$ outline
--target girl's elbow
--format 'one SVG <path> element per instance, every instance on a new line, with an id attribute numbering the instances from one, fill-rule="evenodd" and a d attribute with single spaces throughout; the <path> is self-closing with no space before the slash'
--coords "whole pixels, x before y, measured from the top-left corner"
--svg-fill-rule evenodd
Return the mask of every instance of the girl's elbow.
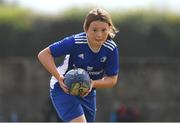
<path id="1" fill-rule="evenodd" d="M 37 56 L 38 59 L 40 60 L 42 56 L 42 52 L 39 52 Z"/>
<path id="2" fill-rule="evenodd" d="M 47 48 L 46 48 L 44 49 L 43 50 L 39 52 L 37 56 L 39 60 L 43 59 L 45 55 L 46 57 L 49 52 Z"/>
<path id="3" fill-rule="evenodd" d="M 118 80 L 118 76 L 115 76 L 112 81 L 112 86 L 115 86 L 116 85 Z"/>
<path id="4" fill-rule="evenodd" d="M 37 57 L 40 62 L 44 61 L 45 60 L 47 55 L 46 56 L 46 52 L 42 51 L 38 53 Z"/>
<path id="5" fill-rule="evenodd" d="M 117 84 L 117 80 L 114 80 L 112 83 L 112 87 L 116 85 Z"/>

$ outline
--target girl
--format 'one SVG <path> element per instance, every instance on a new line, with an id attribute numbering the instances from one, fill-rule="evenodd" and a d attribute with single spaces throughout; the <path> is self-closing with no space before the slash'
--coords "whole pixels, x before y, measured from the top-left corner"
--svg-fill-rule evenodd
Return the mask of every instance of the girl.
<path id="1" fill-rule="evenodd" d="M 117 31 L 112 22 L 112 20 L 108 12 L 100 8 L 97 8 L 90 11 L 87 15 L 85 19 L 83 27 L 84 27 L 84 32 L 67 37 L 63 39 L 52 44 L 46 48 L 41 51 L 38 55 L 38 59 L 42 64 L 52 75 L 50 82 L 50 96 L 53 104 L 59 116 L 63 121 L 68 122 L 94 122 L 96 113 L 96 89 L 101 88 L 110 88 L 114 86 L 117 82 L 118 75 L 119 69 L 119 61 L 118 48 L 114 41 L 112 40 L 117 32 Z M 73 96 L 68 93 L 68 89 L 63 81 L 64 77 L 63 76 L 67 71 L 74 68 L 74 67 L 78 68 L 82 68 L 86 70 L 89 74 L 92 81 L 92 88 L 87 92 L 83 95 L 79 96 Z M 53 58 L 59 57 L 61 56 L 66 56 L 63 62 L 57 69 Z"/>

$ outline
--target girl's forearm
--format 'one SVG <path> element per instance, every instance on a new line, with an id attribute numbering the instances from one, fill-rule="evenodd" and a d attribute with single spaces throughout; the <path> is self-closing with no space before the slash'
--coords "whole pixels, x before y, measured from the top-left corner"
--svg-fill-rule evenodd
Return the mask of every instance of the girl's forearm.
<path id="1" fill-rule="evenodd" d="M 49 73 L 50 71 L 51 75 L 53 75 L 58 81 L 60 77 L 60 76 L 56 68 L 56 66 L 54 60 L 54 59 L 51 54 L 49 48 L 45 48 L 45 49 L 41 51 L 38 55 L 38 58 L 40 62 Z"/>
<path id="2" fill-rule="evenodd" d="M 99 80 L 92 80 L 93 86 L 93 88 L 110 88 L 114 86 L 115 84 L 116 86 L 118 75 L 115 76 L 111 76 L 105 77 Z"/>

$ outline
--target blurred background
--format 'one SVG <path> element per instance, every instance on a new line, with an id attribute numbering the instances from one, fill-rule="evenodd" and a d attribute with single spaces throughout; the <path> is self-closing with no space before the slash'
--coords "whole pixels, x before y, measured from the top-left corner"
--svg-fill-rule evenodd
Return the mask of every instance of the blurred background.
<path id="1" fill-rule="evenodd" d="M 120 31 L 114 39 L 120 49 L 120 70 L 118 83 L 113 89 L 99 89 L 97 92 L 97 116 L 96 121 L 104 121 L 108 122 L 117 121 L 180 121 L 180 43 L 180 0 L 138 0 L 134 1 L 130 0 L 90 0 L 67 0 L 66 1 L 54 0 L 0 0 L 0 121 L 5 122 L 32 121 L 60 121 L 52 107 L 49 96 L 49 83 L 50 75 L 41 65 L 37 59 L 37 53 L 50 44 L 67 36 L 78 33 L 83 31 L 83 24 L 85 16 L 91 8 L 101 7 L 107 10 L 111 15 L 114 23 Z M 61 61 L 60 57 L 57 61 Z"/>

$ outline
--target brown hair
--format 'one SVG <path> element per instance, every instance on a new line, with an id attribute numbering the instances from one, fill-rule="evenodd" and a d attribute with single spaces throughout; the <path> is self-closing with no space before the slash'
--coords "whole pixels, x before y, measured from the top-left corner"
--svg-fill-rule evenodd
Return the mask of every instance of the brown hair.
<path id="1" fill-rule="evenodd" d="M 113 24 L 112 21 L 110 14 L 106 11 L 100 8 L 96 8 L 96 9 L 91 10 L 87 15 L 85 19 L 83 27 L 85 31 L 88 30 L 88 29 L 90 25 L 93 21 L 101 21 L 106 23 L 110 25 L 108 26 L 111 26 L 109 36 L 110 38 L 114 38 L 116 34 L 118 31 Z"/>

